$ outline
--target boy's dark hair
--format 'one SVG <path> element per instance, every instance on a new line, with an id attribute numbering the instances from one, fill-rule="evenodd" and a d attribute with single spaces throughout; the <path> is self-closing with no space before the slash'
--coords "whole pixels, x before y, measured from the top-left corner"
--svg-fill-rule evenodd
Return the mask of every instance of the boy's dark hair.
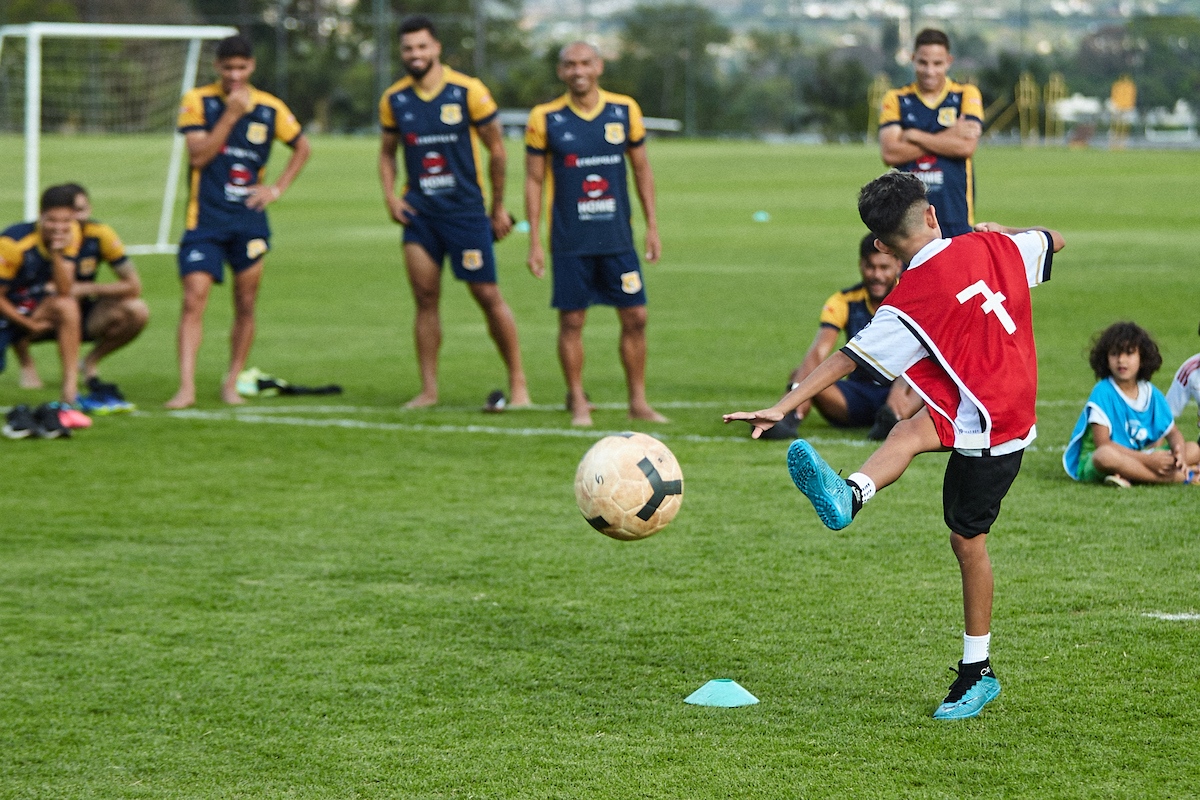
<path id="1" fill-rule="evenodd" d="M 861 220 L 875 236 L 887 246 L 894 248 L 898 235 L 907 229 L 910 213 L 914 205 L 920 204 L 922 211 L 928 203 L 925 184 L 912 173 L 891 170 L 861 188 L 858 199 L 858 208 Z"/>
<path id="2" fill-rule="evenodd" d="M 945 47 L 948 53 L 950 50 L 950 42 L 948 36 L 941 30 L 931 28 L 927 28 L 920 31 L 915 38 L 914 49 L 927 45 L 939 45 Z"/>
<path id="3" fill-rule="evenodd" d="M 248 59 L 253 58 L 253 45 L 249 38 L 241 34 L 235 34 L 219 41 L 216 48 L 215 55 L 216 60 L 219 61 L 230 58 L 243 58 Z"/>
<path id="4" fill-rule="evenodd" d="M 90 198 L 90 195 L 86 189 L 81 185 L 77 183 L 70 182 L 61 185 L 73 191 L 73 196 L 76 197 L 81 194 Z"/>
<path id="5" fill-rule="evenodd" d="M 415 15 L 406 18 L 400 23 L 398 36 L 402 37 L 407 34 L 418 32 L 423 30 L 428 31 L 431 37 L 438 41 L 436 29 L 434 24 L 429 17 L 422 15 Z"/>
<path id="6" fill-rule="evenodd" d="M 1140 367 L 1136 379 L 1143 381 L 1149 380 L 1162 365 L 1163 360 L 1157 345 L 1149 333 L 1135 323 L 1123 321 L 1111 325 L 1095 337 L 1089 356 L 1089 363 L 1097 380 L 1102 380 L 1111 375 L 1108 363 L 1108 356 L 1137 349 L 1140 356 Z"/>
<path id="7" fill-rule="evenodd" d="M 52 209 L 63 208 L 69 208 L 74 212 L 76 192 L 73 186 L 64 184 L 49 187 L 43 193 L 40 200 L 40 212 L 43 213 Z"/>
<path id="8" fill-rule="evenodd" d="M 868 232 L 863 238 L 860 243 L 860 247 L 859 251 L 860 261 L 867 261 L 873 255 L 879 252 L 875 246 L 876 234 Z"/>

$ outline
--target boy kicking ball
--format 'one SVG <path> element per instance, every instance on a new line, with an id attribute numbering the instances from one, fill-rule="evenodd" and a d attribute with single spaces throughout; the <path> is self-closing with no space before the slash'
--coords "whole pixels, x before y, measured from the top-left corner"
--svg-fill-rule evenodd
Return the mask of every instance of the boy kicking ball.
<path id="1" fill-rule="evenodd" d="M 857 471 L 844 480 L 803 440 L 794 441 L 788 453 L 789 471 L 798 488 L 809 498 L 823 523 L 833 530 L 845 528 L 877 491 L 896 481 L 918 453 L 952 450 L 943 484 L 944 516 L 962 576 L 965 627 L 963 656 L 953 686 L 933 716 L 942 720 L 975 717 L 1001 690 L 989 661 L 993 579 L 985 538 L 1019 469 L 1023 451 L 1035 438 L 1037 373 L 1029 288 L 1049 279 L 1053 254 L 1065 245 L 1059 232 L 1037 228 L 1015 229 L 992 223 L 976 224 L 974 233 L 943 239 L 935 210 L 927 201 L 924 184 L 912 173 L 889 172 L 861 188 L 858 205 L 861 219 L 877 237 L 877 248 L 899 257 L 908 267 L 870 324 L 770 409 L 725 414 L 724 421 L 747 420 L 755 438 L 805 401 L 860 366 L 888 383 L 903 374 L 927 404 L 918 414 L 897 424 L 882 446 Z"/>

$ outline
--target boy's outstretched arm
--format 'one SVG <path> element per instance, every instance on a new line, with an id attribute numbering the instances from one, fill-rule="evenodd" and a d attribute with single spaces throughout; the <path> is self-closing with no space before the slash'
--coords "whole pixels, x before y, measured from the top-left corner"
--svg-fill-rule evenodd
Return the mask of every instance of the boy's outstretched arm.
<path id="1" fill-rule="evenodd" d="M 839 350 L 828 357 L 794 389 L 785 395 L 772 407 L 753 412 L 735 412 L 722 416 L 725 423 L 741 419 L 752 425 L 752 438 L 759 438 L 765 430 L 770 428 L 786 414 L 837 381 L 853 372 L 856 367 L 855 362 Z"/>

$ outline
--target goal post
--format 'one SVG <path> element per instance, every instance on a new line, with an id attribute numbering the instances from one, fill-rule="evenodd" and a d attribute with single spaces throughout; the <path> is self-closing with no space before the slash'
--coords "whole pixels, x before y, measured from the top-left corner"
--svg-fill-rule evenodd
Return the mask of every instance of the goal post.
<path id="1" fill-rule="evenodd" d="M 195 85 L 204 45 L 239 32 L 231 26 L 211 26 L 36 22 L 27 24 L 0 26 L 0 129 L 24 135 L 23 219 L 37 218 L 49 111 L 54 111 L 55 138 L 64 141 L 49 171 L 59 177 L 76 162 L 94 161 L 108 174 L 117 175 L 140 169 L 158 173 L 157 187 L 123 187 L 127 195 L 163 190 L 156 228 L 152 228 L 145 205 L 130 202 L 128 214 L 137 218 L 128 236 L 128 253 L 174 253 L 171 234 L 184 152 L 183 136 L 173 130 L 179 98 Z M 76 142 L 87 134 L 161 134 L 163 144 L 169 131 L 169 155 L 156 146 L 126 148 L 102 145 L 103 136 Z M 125 219 L 112 219 L 105 201 L 103 179 L 90 175 L 62 179 L 84 183 L 94 195 L 98 216 L 123 231 Z M 46 109 L 48 99 L 56 108 Z"/>

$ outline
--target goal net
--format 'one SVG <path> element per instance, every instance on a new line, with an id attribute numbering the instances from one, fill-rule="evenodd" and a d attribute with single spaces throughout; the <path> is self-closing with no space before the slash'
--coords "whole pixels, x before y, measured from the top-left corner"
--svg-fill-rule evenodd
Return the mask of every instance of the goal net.
<path id="1" fill-rule="evenodd" d="M 95 217 L 115 227 L 131 253 L 171 253 L 182 223 L 184 146 L 174 128 L 181 95 L 196 84 L 198 74 L 207 81 L 217 40 L 238 32 L 231 27 L 205 26 L 35 23 L 0 27 L 0 226 L 36 218 L 41 190 L 52 184 L 75 182 L 88 188 Z"/>

